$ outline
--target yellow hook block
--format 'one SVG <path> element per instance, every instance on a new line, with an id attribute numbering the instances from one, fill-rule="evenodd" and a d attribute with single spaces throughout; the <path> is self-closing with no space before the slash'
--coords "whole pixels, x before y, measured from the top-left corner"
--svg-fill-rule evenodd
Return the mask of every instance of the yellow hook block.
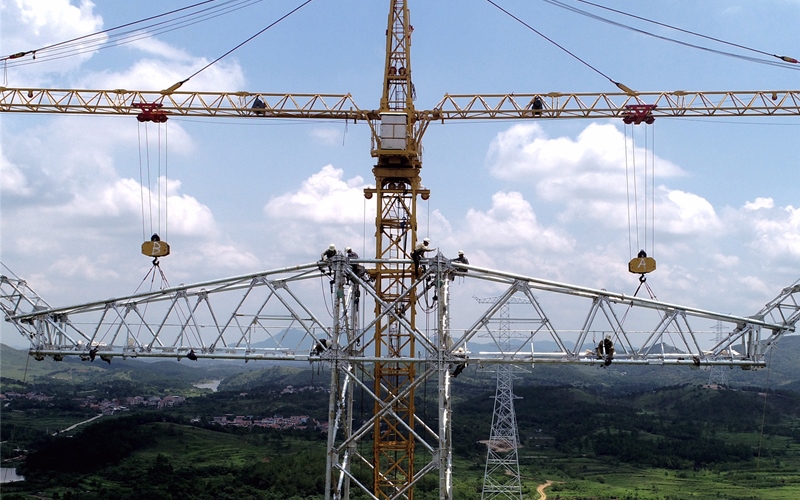
<path id="1" fill-rule="evenodd" d="M 170 254 L 170 248 L 167 242 L 158 240 L 155 241 L 151 240 L 150 241 L 146 241 L 142 244 L 141 249 L 142 254 L 149 257 L 161 257 L 166 256 Z"/>
<path id="2" fill-rule="evenodd" d="M 628 267 L 629 273 L 640 274 L 644 274 L 649 273 L 656 270 L 656 262 L 654 258 L 650 257 L 637 257 L 630 260 Z"/>

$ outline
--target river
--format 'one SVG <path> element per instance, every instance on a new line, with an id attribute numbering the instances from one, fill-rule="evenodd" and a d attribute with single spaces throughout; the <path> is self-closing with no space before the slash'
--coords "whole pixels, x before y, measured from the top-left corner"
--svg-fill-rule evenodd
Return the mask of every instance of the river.
<path id="1" fill-rule="evenodd" d="M 221 382 L 221 380 L 213 380 L 213 381 L 200 384 L 193 384 L 194 387 L 202 389 L 211 389 L 213 392 L 217 392 L 219 386 Z"/>
<path id="2" fill-rule="evenodd" d="M 17 474 L 15 468 L 11 467 L 0 467 L 0 483 L 6 483 L 18 481 L 23 481 L 24 477 Z"/>

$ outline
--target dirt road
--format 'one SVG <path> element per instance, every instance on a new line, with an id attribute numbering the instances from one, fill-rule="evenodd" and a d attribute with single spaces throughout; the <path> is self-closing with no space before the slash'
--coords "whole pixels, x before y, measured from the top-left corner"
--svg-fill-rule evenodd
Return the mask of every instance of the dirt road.
<path id="1" fill-rule="evenodd" d="M 546 500 L 547 496 L 544 490 L 552 484 L 552 480 L 549 480 L 545 482 L 547 483 L 540 484 L 537 488 L 537 492 L 539 495 L 539 499 L 542 500 Z"/>

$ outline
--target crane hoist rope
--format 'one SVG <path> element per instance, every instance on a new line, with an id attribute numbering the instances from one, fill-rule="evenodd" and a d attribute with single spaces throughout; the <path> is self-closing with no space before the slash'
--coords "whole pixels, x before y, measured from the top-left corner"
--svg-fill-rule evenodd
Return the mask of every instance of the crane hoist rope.
<path id="1" fill-rule="evenodd" d="M 166 240 L 168 229 L 168 134 L 165 119 L 164 124 L 163 158 L 164 172 L 162 177 L 162 138 L 161 127 L 158 128 L 157 143 L 157 162 L 154 188 L 152 176 L 149 129 L 149 123 L 139 120 L 138 126 L 140 191 L 142 220 L 142 233 L 144 241 L 141 246 L 141 251 L 144 256 L 153 257 L 153 267 L 157 266 L 159 257 L 170 255 L 170 248 Z M 144 126 L 144 145 L 142 141 L 141 126 Z M 156 201 L 153 200 L 153 193 L 155 187 Z M 149 232 L 146 226 L 149 218 Z M 151 236 L 147 236 L 148 231 Z M 158 122 L 154 125 L 159 126 Z M 154 216 L 156 220 L 154 225 Z"/>
<path id="2" fill-rule="evenodd" d="M 641 155 L 644 163 L 643 168 L 637 170 L 636 125 L 643 122 L 650 124 L 655 120 L 650 116 L 645 116 L 641 121 L 624 119 L 626 189 L 627 203 L 629 258 L 628 269 L 630 273 L 640 274 L 640 283 L 645 281 L 645 274 L 652 272 L 656 269 L 656 262 L 654 258 L 655 195 L 654 170 L 655 161 L 654 144 L 654 127 L 645 127 L 643 132 L 644 140 L 644 147 Z M 636 257 L 632 254 L 637 251 Z"/>

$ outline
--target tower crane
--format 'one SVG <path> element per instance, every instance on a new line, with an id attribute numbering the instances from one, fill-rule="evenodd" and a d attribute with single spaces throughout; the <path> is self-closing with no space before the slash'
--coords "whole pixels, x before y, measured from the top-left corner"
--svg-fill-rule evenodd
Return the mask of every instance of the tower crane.
<path id="1" fill-rule="evenodd" d="M 800 283 L 792 284 L 754 316 L 724 314 L 469 265 L 458 265 L 468 279 L 484 280 L 507 288 L 460 336 L 451 326 L 450 289 L 454 266 L 440 254 L 432 259 L 422 275 L 417 277 L 409 257 L 418 239 L 417 202 L 431 195 L 421 182 L 421 140 L 430 123 L 458 120 L 622 119 L 628 123 L 647 123 L 660 117 L 800 116 L 800 90 L 695 92 L 549 93 L 464 95 L 447 94 L 430 110 L 415 109 L 410 53 L 412 34 L 407 0 L 390 0 L 382 96 L 378 109 L 360 109 L 349 94 L 280 94 L 256 92 L 217 92 L 0 88 L 0 112 L 135 116 L 140 121 L 163 122 L 174 116 L 263 119 L 340 119 L 369 125 L 375 182 L 363 195 L 376 203 L 374 258 L 350 261 L 338 254 L 323 266 L 313 263 L 64 307 L 50 307 L 18 277 L 0 277 L 0 300 L 5 316 L 31 343 L 30 354 L 38 359 L 76 355 L 88 361 L 118 357 L 264 360 L 328 362 L 332 365 L 325 499 L 347 499 L 355 486 L 374 499 L 414 499 L 414 486 L 426 473 L 439 473 L 439 499 L 452 499 L 451 369 L 467 359 L 486 364 L 556 363 L 602 364 L 589 337 L 598 330 L 612 333 L 616 342 L 613 363 L 695 366 L 731 365 L 746 368 L 764 366 L 764 353 L 800 319 Z M 508 302 L 522 297 L 532 310 L 523 347 L 542 336 L 556 343 L 554 352 L 535 352 L 499 343 L 472 354 L 467 345 Z M 560 330 L 536 298 L 540 294 L 556 294 L 589 304 L 582 326 L 574 331 Z M 319 278 L 321 270 L 332 278 L 333 324 L 325 324 L 292 288 L 298 282 Z M 414 405 L 423 382 L 436 378 L 438 387 L 438 424 L 425 423 Z M 704 345 L 691 323 L 697 319 L 730 325 L 729 333 L 712 345 Z M 436 295 L 434 332 L 430 335 L 418 328 L 419 299 L 432 290 Z M 372 418 L 354 428 L 353 391 L 361 388 L 373 404 Z M 620 321 L 623 311 L 636 308 L 646 328 L 634 331 Z M 358 324 L 362 295 L 374 305 L 374 316 L 365 325 Z M 668 336 L 674 336 L 681 351 L 663 350 Z M 355 271 L 352 263 L 368 267 L 366 275 Z M 369 444 L 372 452 L 363 454 L 360 443 Z"/>

